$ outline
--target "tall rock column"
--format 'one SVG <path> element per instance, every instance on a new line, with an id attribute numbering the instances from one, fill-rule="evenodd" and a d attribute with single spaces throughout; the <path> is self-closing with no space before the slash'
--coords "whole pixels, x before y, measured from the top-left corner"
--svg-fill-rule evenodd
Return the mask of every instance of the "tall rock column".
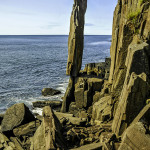
<path id="1" fill-rule="evenodd" d="M 68 58 L 67 65 L 66 74 L 71 76 L 70 77 L 69 84 L 64 97 L 61 111 L 64 112 L 68 111 L 70 103 L 74 100 L 74 83 L 75 77 L 77 77 L 81 68 L 82 63 L 82 59 L 84 42 L 84 22 L 85 14 L 87 6 L 87 0 L 74 0 L 73 9 L 71 14 L 70 25 L 70 30 L 68 42 Z"/>
<path id="2" fill-rule="evenodd" d="M 68 42 L 68 58 L 66 74 L 71 76 L 76 77 L 78 74 L 81 68 L 82 62 L 83 49 L 84 41 L 84 18 L 87 6 L 87 0 L 74 0 L 73 10 L 72 11 L 70 23 L 70 30 Z"/>

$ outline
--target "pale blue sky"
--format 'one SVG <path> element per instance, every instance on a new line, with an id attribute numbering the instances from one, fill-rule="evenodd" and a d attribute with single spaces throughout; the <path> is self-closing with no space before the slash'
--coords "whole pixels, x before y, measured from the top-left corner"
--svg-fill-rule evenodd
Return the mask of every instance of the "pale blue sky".
<path id="1" fill-rule="evenodd" d="M 68 35 L 69 32 L 70 18 L 73 2 L 75 0 L 0 0 L 0 35 Z M 85 21 L 86 25 L 85 26 L 85 34 L 92 35 L 111 35 L 112 31 L 113 12 L 117 3 L 117 0 L 88 0 L 88 4 Z"/>

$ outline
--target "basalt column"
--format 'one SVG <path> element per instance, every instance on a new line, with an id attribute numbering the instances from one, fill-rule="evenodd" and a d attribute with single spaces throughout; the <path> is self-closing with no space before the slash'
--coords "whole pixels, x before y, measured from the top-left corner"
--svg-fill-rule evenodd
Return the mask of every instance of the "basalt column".
<path id="1" fill-rule="evenodd" d="M 74 0 L 73 10 L 72 10 L 70 22 L 70 30 L 68 42 L 68 58 L 67 65 L 66 74 L 71 76 L 70 77 L 69 84 L 64 97 L 61 111 L 64 112 L 68 111 L 70 103 L 74 100 L 74 83 L 75 77 L 77 77 L 81 68 L 82 62 L 83 49 L 84 41 L 84 18 L 87 6 L 87 0 Z"/>

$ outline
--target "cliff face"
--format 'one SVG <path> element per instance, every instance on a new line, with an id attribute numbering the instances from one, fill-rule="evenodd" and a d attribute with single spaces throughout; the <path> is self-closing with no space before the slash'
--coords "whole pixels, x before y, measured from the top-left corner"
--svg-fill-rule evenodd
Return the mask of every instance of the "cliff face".
<path id="1" fill-rule="evenodd" d="M 149 0 L 119 0 L 114 13 L 113 27 L 112 40 L 111 51 L 110 49 L 111 57 L 111 65 L 109 81 L 113 86 L 112 85 L 112 90 L 117 89 L 117 88 L 122 86 L 125 78 L 126 70 L 127 69 L 125 63 L 127 55 L 129 45 L 131 45 L 131 42 L 135 42 L 136 45 L 140 42 L 149 42 L 150 34 L 150 29 L 149 4 Z"/>
<path id="2" fill-rule="evenodd" d="M 75 31 L 76 25 L 75 21 L 76 19 L 74 11 L 76 12 L 76 7 L 74 4 L 71 20 L 71 25 L 69 39 L 69 49 L 67 70 L 67 74 L 71 76 L 67 90 L 64 99 L 62 109 L 63 112 L 69 112 L 74 114 L 75 116 L 89 118 L 91 125 L 111 126 L 111 133 L 104 133 L 105 135 L 100 135 L 101 138 L 114 134 L 117 136 L 122 136 L 122 142 L 119 149 L 121 150 L 126 147 L 129 149 L 136 149 L 137 146 L 140 149 L 147 148 L 150 143 L 150 138 L 147 139 L 145 130 L 149 132 L 150 121 L 150 106 L 149 102 L 150 94 L 150 0 L 118 0 L 118 3 L 115 9 L 114 14 L 113 25 L 112 42 L 110 51 L 111 55 L 111 62 L 110 71 L 108 71 L 110 63 L 106 58 L 106 62 L 94 64 L 95 63 L 87 64 L 84 70 L 80 71 L 83 49 L 83 30 L 76 30 Z M 139 138 L 144 139 L 149 143 L 146 145 L 140 144 L 136 142 Z M 135 134 L 138 138 L 133 138 L 130 132 Z M 81 20 L 81 29 L 83 29 L 84 24 Z M 85 11 L 81 11 L 81 16 L 84 15 Z M 82 31 L 80 35 L 78 31 Z M 111 140 L 109 137 L 109 145 Z M 136 132 L 141 130 L 143 132 Z M 126 146 L 130 143 L 129 147 Z M 141 120 L 145 120 L 142 123 Z"/>
<path id="3" fill-rule="evenodd" d="M 117 134 L 121 133 L 133 120 L 138 114 L 144 106 L 146 104 L 146 100 L 149 96 L 148 86 L 149 86 L 150 65 L 149 60 L 150 62 L 150 45 L 149 47 L 150 39 L 150 0 L 119 0 L 114 13 L 113 29 L 111 51 L 110 49 L 111 57 L 111 66 L 110 70 L 109 83 L 112 83 L 110 92 L 114 100 L 114 119 L 112 129 Z"/>

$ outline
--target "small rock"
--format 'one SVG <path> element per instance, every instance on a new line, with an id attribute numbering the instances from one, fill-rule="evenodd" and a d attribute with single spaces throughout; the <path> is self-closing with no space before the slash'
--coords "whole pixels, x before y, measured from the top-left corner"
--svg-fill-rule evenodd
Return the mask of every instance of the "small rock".
<path id="1" fill-rule="evenodd" d="M 52 96 L 62 93 L 58 90 L 57 90 L 50 88 L 45 88 L 43 89 L 42 90 L 42 95 L 45 96 Z"/>
<path id="2" fill-rule="evenodd" d="M 112 98 L 111 96 L 107 96 L 102 98 L 97 102 L 95 104 L 94 102 L 92 114 L 92 119 L 98 120 L 99 121 L 103 121 L 101 122 L 105 121 L 109 121 L 111 119 L 112 113 Z"/>
<path id="3" fill-rule="evenodd" d="M 79 118 L 84 118 L 88 119 L 88 113 L 85 111 L 80 111 L 79 114 Z"/>
<path id="4" fill-rule="evenodd" d="M 81 118 L 73 117 L 69 117 L 68 125 L 69 124 L 80 126 L 81 125 L 82 126 L 83 125 L 84 126 L 85 125 L 87 120 L 85 119 L 87 118 Z"/>
<path id="5" fill-rule="evenodd" d="M 56 109 L 56 110 L 61 108 L 62 104 L 62 101 L 37 101 L 32 103 L 33 105 L 33 107 L 37 108 L 35 107 L 42 108 L 46 106 L 50 106 L 52 109 Z"/>

